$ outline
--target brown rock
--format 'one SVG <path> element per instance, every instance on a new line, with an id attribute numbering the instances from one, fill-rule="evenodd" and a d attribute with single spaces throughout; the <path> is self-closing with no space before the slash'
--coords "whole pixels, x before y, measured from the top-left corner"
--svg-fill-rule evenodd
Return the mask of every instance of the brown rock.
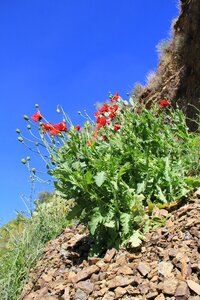
<path id="1" fill-rule="evenodd" d="M 150 300 L 155 298 L 158 294 L 158 292 L 156 291 L 152 292 L 149 292 L 146 296 L 147 299 L 151 299 Z"/>
<path id="2" fill-rule="evenodd" d="M 88 299 L 88 295 L 80 289 L 77 289 L 75 294 L 75 298 L 73 299 L 78 300 L 87 300 Z"/>
<path id="3" fill-rule="evenodd" d="M 140 262 L 137 268 L 140 273 L 144 276 L 145 276 L 149 273 L 151 269 L 149 264 L 144 262 Z"/>
<path id="4" fill-rule="evenodd" d="M 133 274 L 133 270 L 129 267 L 127 266 L 123 266 L 119 268 L 117 272 L 117 274 L 132 275 Z"/>
<path id="5" fill-rule="evenodd" d="M 95 265 L 91 265 L 93 266 L 86 267 L 86 268 L 82 270 L 72 278 L 72 282 L 76 283 L 82 280 L 89 278 L 93 273 L 97 273 L 99 270 L 99 268 Z"/>
<path id="6" fill-rule="evenodd" d="M 125 255 L 120 255 L 122 256 L 117 256 L 116 259 L 116 263 L 121 266 L 125 265 L 127 263 L 127 259 L 126 259 Z"/>
<path id="7" fill-rule="evenodd" d="M 146 281 L 146 283 L 142 283 L 142 284 L 138 286 L 140 287 L 138 287 L 142 295 L 147 294 L 149 290 L 149 285 Z"/>
<path id="8" fill-rule="evenodd" d="M 154 300 L 165 300 L 165 298 L 163 294 L 159 294 Z"/>
<path id="9" fill-rule="evenodd" d="M 127 293 L 126 289 L 119 287 L 118 287 L 114 290 L 115 294 L 115 299 L 121 298 L 123 296 Z"/>
<path id="10" fill-rule="evenodd" d="M 104 262 L 108 263 L 111 262 L 111 261 L 114 256 L 116 252 L 116 249 L 114 248 L 107 250 L 106 255 L 104 257 Z"/>
<path id="11" fill-rule="evenodd" d="M 115 299 L 115 295 L 114 292 L 108 292 L 107 295 L 106 293 L 102 299 L 103 300 L 114 300 Z"/>
<path id="12" fill-rule="evenodd" d="M 116 276 L 115 278 L 109 281 L 108 282 L 108 288 L 110 289 L 120 287 L 129 286 L 127 285 L 132 284 L 136 281 L 134 280 L 136 279 L 128 277 L 124 276 Z"/>
<path id="13" fill-rule="evenodd" d="M 163 293 L 165 294 L 174 295 L 178 284 L 178 281 L 175 279 L 165 279 L 163 285 Z"/>
<path id="14" fill-rule="evenodd" d="M 189 290 L 186 282 L 182 281 L 181 283 L 180 281 L 175 292 L 175 296 L 177 300 L 185 300 L 189 299 Z"/>
<path id="15" fill-rule="evenodd" d="M 87 295 L 91 294 L 94 290 L 94 284 L 88 280 L 86 281 L 77 282 L 79 283 L 75 285 L 75 287 L 76 289 L 80 289 L 86 293 Z"/>
<path id="16" fill-rule="evenodd" d="M 187 283 L 190 289 L 196 293 L 198 295 L 200 295 L 200 285 L 192 280 L 187 280 Z"/>
<path id="17" fill-rule="evenodd" d="M 163 261 L 159 263 L 158 266 L 158 273 L 164 277 L 167 278 L 172 276 L 172 272 L 173 266 L 171 262 L 165 262 Z"/>

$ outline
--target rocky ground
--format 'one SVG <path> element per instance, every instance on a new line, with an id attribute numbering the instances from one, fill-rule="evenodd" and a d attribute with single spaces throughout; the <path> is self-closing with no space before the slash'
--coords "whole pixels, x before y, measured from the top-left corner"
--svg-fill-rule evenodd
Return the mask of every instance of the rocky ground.
<path id="1" fill-rule="evenodd" d="M 152 231 L 146 235 L 146 241 L 139 252 L 129 252 L 122 248 L 118 253 L 115 249 L 109 249 L 103 258 L 96 258 L 88 257 L 88 253 L 91 241 L 88 234 L 81 225 L 76 228 L 66 229 L 57 239 L 50 242 L 44 251 L 44 255 L 31 272 L 29 280 L 23 291 L 20 300 L 30 300 L 34 299 L 53 300 L 57 299 L 61 300 L 76 299 L 74 300 L 97 299 L 109 300 L 118 299 L 149 300 L 153 299 L 158 300 L 170 299 L 183 300 L 187 299 L 196 300 L 200 300 L 200 256 L 199 252 L 200 248 L 200 190 L 198 190 L 195 195 L 188 203 L 175 211 L 168 219 L 164 227 Z M 162 218 L 169 213 L 165 210 L 157 210 L 153 211 L 157 218 Z"/>

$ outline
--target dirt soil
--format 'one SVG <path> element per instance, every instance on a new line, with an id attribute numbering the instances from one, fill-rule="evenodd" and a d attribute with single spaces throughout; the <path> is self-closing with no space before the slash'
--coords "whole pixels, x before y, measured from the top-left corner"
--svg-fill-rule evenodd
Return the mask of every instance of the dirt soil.
<path id="1" fill-rule="evenodd" d="M 171 213 L 163 209 L 157 209 L 153 212 L 157 218 L 169 217 L 164 227 L 155 229 L 146 235 L 146 240 L 141 248 L 137 251 L 128 251 L 122 247 L 118 253 L 115 249 L 108 250 L 104 257 L 88 257 L 88 254 L 92 240 L 82 224 L 74 228 L 67 228 L 57 239 L 50 241 L 44 251 L 43 257 L 38 262 L 36 266 L 30 273 L 29 280 L 22 293 L 20 300 L 30 300 L 34 299 L 53 300 L 57 299 L 64 300 L 76 299 L 74 300 L 97 299 L 109 300 L 118 299 L 131 299 L 140 300 L 153 299 L 158 300 L 171 299 L 182 300 L 187 299 L 196 300 L 200 300 L 200 252 L 200 190 L 199 188 L 188 203 L 175 211 Z"/>

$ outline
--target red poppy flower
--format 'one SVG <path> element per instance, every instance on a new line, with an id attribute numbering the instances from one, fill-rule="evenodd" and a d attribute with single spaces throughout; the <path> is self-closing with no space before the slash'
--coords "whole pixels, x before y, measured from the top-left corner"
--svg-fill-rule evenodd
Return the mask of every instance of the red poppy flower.
<path id="1" fill-rule="evenodd" d="M 101 117 L 97 119 L 96 122 L 97 123 L 102 125 L 103 127 L 107 122 L 107 121 L 105 117 Z"/>
<path id="2" fill-rule="evenodd" d="M 48 124 L 42 124 L 42 128 L 44 131 L 48 131 L 51 130 L 52 126 L 50 123 L 46 123 Z"/>
<path id="3" fill-rule="evenodd" d="M 97 118 L 101 116 L 101 113 L 98 111 L 94 113 L 95 117 Z"/>
<path id="4" fill-rule="evenodd" d="M 114 102 L 118 100 L 119 98 L 118 92 L 116 92 L 116 94 L 111 98 L 110 102 Z"/>
<path id="5" fill-rule="evenodd" d="M 118 109 L 119 108 L 118 105 L 113 105 L 112 108 L 112 110 L 116 112 Z"/>
<path id="6" fill-rule="evenodd" d="M 75 127 L 76 131 L 78 131 L 82 128 L 80 127 L 82 126 L 78 125 Z"/>
<path id="7" fill-rule="evenodd" d="M 108 116 L 110 119 L 114 119 L 116 116 L 115 112 L 112 111 Z"/>
<path id="8" fill-rule="evenodd" d="M 166 100 L 161 100 L 160 103 L 160 109 L 164 109 L 162 108 L 166 107 L 170 106 L 170 102 Z"/>
<path id="9" fill-rule="evenodd" d="M 53 126 L 60 131 L 66 131 L 67 129 L 66 123 L 64 122 L 60 122 L 62 123 L 56 124 Z"/>
<path id="10" fill-rule="evenodd" d="M 107 112 L 109 112 L 109 108 L 106 102 L 99 110 L 100 113 Z"/>
<path id="11" fill-rule="evenodd" d="M 41 120 L 42 118 L 42 116 L 40 112 L 38 110 L 38 112 L 34 114 L 31 118 L 33 121 L 37 122 Z"/>
<path id="12" fill-rule="evenodd" d="M 121 125 L 120 124 L 116 124 L 114 127 L 114 131 L 118 131 L 120 129 Z"/>
<path id="13" fill-rule="evenodd" d="M 59 128 L 55 125 L 53 125 L 50 131 L 50 135 L 57 135 L 61 132 L 57 129 Z"/>

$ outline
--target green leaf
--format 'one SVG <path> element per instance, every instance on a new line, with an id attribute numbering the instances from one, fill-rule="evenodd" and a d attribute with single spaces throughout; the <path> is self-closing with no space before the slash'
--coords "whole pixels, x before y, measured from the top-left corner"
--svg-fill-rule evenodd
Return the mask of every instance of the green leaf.
<path id="1" fill-rule="evenodd" d="M 130 241 L 132 247 L 136 247 L 140 246 L 142 242 L 141 237 L 142 239 L 142 236 L 139 231 L 140 230 L 136 230 L 131 236 L 129 240 L 129 243 Z"/>
<path id="2" fill-rule="evenodd" d="M 99 188 L 102 184 L 103 184 L 106 179 L 106 173 L 103 171 L 99 172 L 95 175 L 97 176 L 94 176 L 95 183 L 96 183 Z"/>
<path id="3" fill-rule="evenodd" d="M 167 203 L 167 200 L 161 189 L 158 185 L 156 185 L 157 191 L 157 196 L 159 200 L 163 203 Z"/>
<path id="4" fill-rule="evenodd" d="M 95 208 L 93 211 L 93 213 L 91 218 L 88 224 L 90 231 L 90 232 L 93 236 L 99 224 L 102 223 L 103 219 L 103 218 L 99 210 L 99 208 Z"/>
<path id="5" fill-rule="evenodd" d="M 75 205 L 67 215 L 67 219 L 70 220 L 74 219 L 76 217 L 80 217 L 81 214 L 83 210 L 83 207 L 79 206 L 81 205 L 76 205 L 76 207 Z"/>
<path id="6" fill-rule="evenodd" d="M 85 175 L 86 183 L 88 184 L 92 184 L 93 182 L 93 176 L 91 172 L 89 171 L 87 171 Z"/>
<path id="7" fill-rule="evenodd" d="M 122 231 L 124 235 L 127 235 L 129 233 L 130 229 L 130 227 L 131 215 L 127 213 L 122 213 L 120 216 L 120 222 L 122 227 Z"/>

